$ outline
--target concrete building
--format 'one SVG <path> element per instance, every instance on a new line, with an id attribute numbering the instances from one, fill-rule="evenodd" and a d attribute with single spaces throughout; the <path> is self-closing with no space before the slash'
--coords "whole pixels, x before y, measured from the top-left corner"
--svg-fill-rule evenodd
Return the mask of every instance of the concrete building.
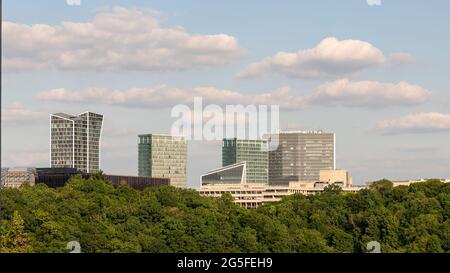
<path id="1" fill-rule="evenodd" d="M 348 171 L 346 170 L 340 169 L 338 170 L 320 170 L 319 175 L 319 181 L 323 182 L 332 183 L 336 183 L 341 184 L 345 187 L 351 187 L 352 185 L 352 177 L 350 177 Z"/>
<path id="2" fill-rule="evenodd" d="M 242 162 L 246 162 L 246 183 L 268 183 L 268 171 L 269 167 L 268 156 L 268 145 L 267 140 L 246 140 L 242 139 L 233 138 L 229 139 L 223 139 L 222 152 L 222 167 Z"/>
<path id="3" fill-rule="evenodd" d="M 321 131 L 288 131 L 270 136 L 271 140 L 270 147 L 275 146 L 269 153 L 269 179 L 270 183 L 286 183 L 292 181 L 320 181 L 320 170 L 334 170 L 336 157 L 335 154 L 335 133 L 325 133 Z M 278 146 L 271 144 L 276 142 Z"/>
<path id="4" fill-rule="evenodd" d="M 201 176 L 201 184 L 202 186 L 210 184 L 243 184 L 247 182 L 246 177 L 246 162 L 240 162 L 238 163 L 229 165 L 224 167 L 209 171 L 207 174 Z"/>
<path id="5" fill-rule="evenodd" d="M 81 171 L 89 173 L 94 173 L 100 170 L 100 143 L 103 121 L 103 115 L 90 112 L 85 112 L 74 116 L 64 113 L 50 114 L 50 167 L 55 168 L 66 167 L 75 168 Z"/>
<path id="6" fill-rule="evenodd" d="M 1 168 L 1 187 L 8 187 L 15 188 L 19 187 L 25 183 L 29 183 L 31 186 L 35 184 L 35 174 L 33 170 L 33 168 Z"/>
<path id="7" fill-rule="evenodd" d="M 177 187 L 185 188 L 187 181 L 187 141 L 182 137 L 157 134 L 144 134 L 138 136 L 138 175 L 143 176 L 165 178 L 170 178 L 170 185 Z"/>
<path id="8" fill-rule="evenodd" d="M 268 203 L 281 201 L 282 198 L 294 194 L 312 195 L 323 191 L 330 183 L 324 182 L 291 182 L 287 184 L 271 185 L 258 183 L 238 184 L 209 184 L 201 187 L 198 191 L 201 196 L 220 197 L 223 193 L 228 193 L 232 195 L 235 203 L 243 207 L 250 208 L 255 208 Z M 345 187 L 341 187 L 344 192 L 357 192 L 365 187 Z"/>

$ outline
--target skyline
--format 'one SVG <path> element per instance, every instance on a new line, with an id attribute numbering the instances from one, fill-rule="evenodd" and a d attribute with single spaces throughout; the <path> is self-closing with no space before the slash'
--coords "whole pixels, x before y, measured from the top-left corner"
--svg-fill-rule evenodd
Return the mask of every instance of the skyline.
<path id="1" fill-rule="evenodd" d="M 64 2 L 46 1 L 30 10 L 31 1 L 4 1 L 3 34 L 2 76 L 2 166 L 46 166 L 49 157 L 48 144 L 48 115 L 53 112 L 82 112 L 88 110 L 105 115 L 102 161 L 104 172 L 137 175 L 137 135 L 147 133 L 168 133 L 173 120 L 170 116 L 170 108 L 179 103 L 188 103 L 195 95 L 204 97 L 205 101 L 222 105 L 230 103 L 275 103 L 280 105 L 281 129 L 323 130 L 336 133 L 337 168 L 349 169 L 357 184 L 386 177 L 392 179 L 449 177 L 450 145 L 447 140 L 450 135 L 450 80 L 448 73 L 450 54 L 449 19 L 444 12 L 450 8 L 448 1 L 438 1 L 432 5 L 418 1 L 383 1 L 382 6 L 369 6 L 364 0 L 341 3 L 328 2 L 329 10 L 321 8 L 322 1 L 287 2 L 283 7 L 264 1 L 248 1 L 227 6 L 216 3 L 186 1 L 175 6 L 173 1 L 157 1 L 147 4 L 137 1 L 109 1 L 107 7 L 103 1 L 82 1 L 80 6 L 69 6 Z M 193 141 L 189 143 L 188 187 L 198 185 L 200 175 L 221 165 L 220 141 L 206 142 Z M 18 43 L 26 36 L 31 43 Z M 39 28 L 29 26 L 36 23 L 45 24 Z M 35 132 L 31 138 L 25 136 L 28 131 Z M 118 43 L 104 43 L 113 38 Z M 210 155 L 205 163 L 200 160 Z M 235 19 L 227 18 L 232 13 Z"/>

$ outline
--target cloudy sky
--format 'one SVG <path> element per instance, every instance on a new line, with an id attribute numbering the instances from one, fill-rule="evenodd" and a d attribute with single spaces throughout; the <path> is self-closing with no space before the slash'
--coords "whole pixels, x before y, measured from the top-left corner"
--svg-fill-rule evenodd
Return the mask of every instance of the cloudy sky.
<path id="1" fill-rule="evenodd" d="M 82 0 L 79 6 L 70 5 L 64 0 L 5 0 L 3 4 L 2 47 L 2 166 L 49 166 L 49 113 L 63 111 L 74 114 L 89 110 L 105 115 L 102 143 L 102 169 L 109 173 L 137 175 L 137 133 L 168 133 L 175 119 L 170 116 L 171 107 L 180 103 L 189 104 L 195 96 L 202 96 L 207 103 L 222 105 L 229 104 L 280 104 L 280 124 L 283 129 L 322 130 L 336 133 L 337 149 L 337 167 L 349 169 L 357 184 L 380 178 L 400 179 L 438 177 L 450 177 L 450 32 L 449 1 L 383 0 L 380 5 L 369 5 L 366 0 L 332 1 L 264 1 L 260 0 L 232 1 L 165 0 L 157 1 Z M 189 145 L 188 185 L 194 187 L 199 184 L 199 175 L 221 165 L 220 142 L 191 141 Z"/>

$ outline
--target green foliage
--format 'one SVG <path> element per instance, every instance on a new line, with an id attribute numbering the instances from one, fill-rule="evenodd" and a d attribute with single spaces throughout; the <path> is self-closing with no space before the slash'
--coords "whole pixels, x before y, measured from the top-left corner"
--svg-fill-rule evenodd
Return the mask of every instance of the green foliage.
<path id="1" fill-rule="evenodd" d="M 69 241 L 80 241 L 82 252 L 252 252 L 365 252 L 367 243 L 371 241 L 379 241 L 383 252 L 450 252 L 450 185 L 434 180 L 409 186 L 393 187 L 391 181 L 383 180 L 373 183 L 370 188 L 356 193 L 343 193 L 339 187 L 327 187 L 324 192 L 313 196 L 291 195 L 279 202 L 265 205 L 257 209 L 244 209 L 234 204 L 232 195 L 226 194 L 219 198 L 200 197 L 196 191 L 164 186 L 137 191 L 124 185 L 115 188 L 106 182 L 101 172 L 87 180 L 75 176 L 64 188 L 50 189 L 43 184 L 12 189 L 1 189 L 2 212 L 1 239 L 2 245 L 1 252 L 67 252 L 66 245 Z"/>
<path id="2" fill-rule="evenodd" d="M 24 253 L 29 252 L 33 249 L 30 246 L 30 241 L 27 234 L 24 231 L 24 221 L 18 211 L 14 211 L 11 221 L 6 220 L 2 222 L 1 231 L 2 236 L 1 237 L 1 252 L 6 253 Z"/>

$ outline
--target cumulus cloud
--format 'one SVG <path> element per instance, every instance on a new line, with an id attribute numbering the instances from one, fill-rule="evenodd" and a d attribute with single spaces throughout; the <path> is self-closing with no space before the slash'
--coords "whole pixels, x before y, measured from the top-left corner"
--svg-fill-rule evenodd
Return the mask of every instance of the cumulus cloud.
<path id="1" fill-rule="evenodd" d="M 308 107 L 320 105 L 327 106 L 361 107 L 366 108 L 380 108 L 394 106 L 418 105 L 428 100 L 430 92 L 422 87 L 404 82 L 395 84 L 370 81 L 362 81 L 356 82 L 346 79 L 342 79 L 320 85 L 310 95 L 300 95 L 285 86 L 271 92 L 256 94 L 251 94 L 212 87 L 200 87 L 187 89 L 175 88 L 164 85 L 142 88 L 133 88 L 122 90 L 113 90 L 105 88 L 90 87 L 79 91 L 73 91 L 62 88 L 52 89 L 39 93 L 35 98 L 45 101 L 50 101 L 84 103 L 96 103 L 129 107 L 149 107 L 156 108 L 171 107 L 178 104 L 192 104 L 194 97 L 202 97 L 204 104 L 233 105 L 237 104 L 250 105 L 279 105 L 282 110 L 298 110 Z"/>
<path id="2" fill-rule="evenodd" d="M 194 97 L 201 97 L 204 103 L 224 105 L 233 104 L 242 104 L 247 105 L 251 104 L 260 105 L 279 105 L 286 110 L 299 109 L 304 106 L 304 98 L 293 95 L 288 87 L 283 87 L 272 92 L 254 95 L 245 94 L 233 91 L 211 87 L 203 87 L 188 89 L 173 88 L 165 85 L 154 86 L 156 87 L 142 88 L 132 88 L 124 90 L 111 90 L 103 88 L 90 88 L 80 91 L 72 91 L 64 89 L 54 89 L 42 92 L 37 95 L 37 99 L 51 101 L 69 102 L 90 103 L 100 103 L 112 105 L 118 105 L 130 107 L 171 107 L 177 104 L 192 104 Z"/>
<path id="3" fill-rule="evenodd" d="M 450 114 L 446 114 L 437 112 L 422 112 L 417 114 L 413 114 L 398 118 L 385 120 L 379 122 L 377 126 L 381 131 L 387 134 L 416 133 L 424 133 L 437 132 L 450 131 Z"/>
<path id="4" fill-rule="evenodd" d="M 2 109 L 2 121 L 6 124 L 26 124 L 31 122 L 35 122 L 39 120 L 43 120 L 47 121 L 46 117 L 49 118 L 45 113 L 28 109 L 20 102 L 15 102 L 9 105 L 8 105 Z"/>
<path id="5" fill-rule="evenodd" d="M 412 55 L 408 53 L 394 53 L 389 55 L 389 60 L 390 64 L 395 65 L 400 65 L 413 64 L 416 62 L 416 58 Z"/>
<path id="6" fill-rule="evenodd" d="M 248 78 L 270 73 L 280 73 L 289 76 L 301 78 L 325 78 L 342 76 L 357 72 L 363 69 L 382 65 L 386 62 L 385 57 L 381 51 L 370 43 L 359 40 L 339 40 L 333 37 L 329 37 L 324 39 L 317 45 L 313 48 L 301 50 L 293 53 L 287 52 L 279 52 L 273 56 L 268 57 L 259 62 L 251 64 L 237 75 L 241 78 Z"/>
<path id="7" fill-rule="evenodd" d="M 420 86 L 411 84 L 406 82 L 400 82 L 396 84 L 373 81 L 351 81 L 347 79 L 342 79 L 331 82 L 329 82 L 319 86 L 307 100 L 309 104 L 337 106 L 362 107 L 379 108 L 397 105 L 417 105 L 423 103 L 429 99 L 431 93 L 427 90 Z"/>
<path id="8" fill-rule="evenodd" d="M 115 7 L 108 11 L 99 12 L 91 22 L 63 22 L 58 25 L 35 24 L 29 25 L 5 21 L 2 26 L 3 34 L 6 39 L 2 39 L 3 53 L 2 58 L 4 69 L 8 71 L 17 71 L 50 68 L 65 70 L 164 70 L 185 69 L 193 67 L 226 64 L 240 56 L 242 52 L 235 37 L 225 34 L 202 35 L 189 33 L 181 27 L 163 28 L 159 23 L 154 13 L 120 7 Z"/>

